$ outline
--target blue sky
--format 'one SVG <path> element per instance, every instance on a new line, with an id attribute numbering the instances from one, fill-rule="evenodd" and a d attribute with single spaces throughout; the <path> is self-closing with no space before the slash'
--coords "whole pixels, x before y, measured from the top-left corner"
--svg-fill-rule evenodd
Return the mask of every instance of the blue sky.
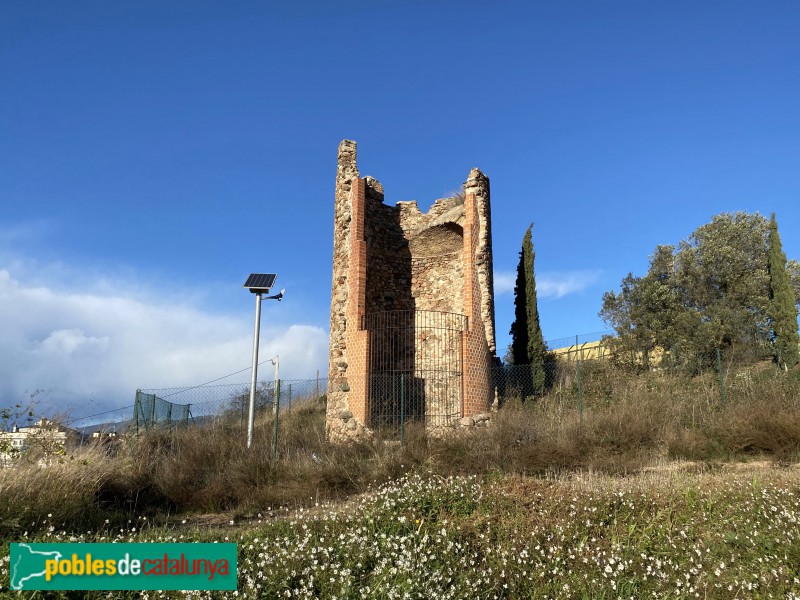
<path id="1" fill-rule="evenodd" d="M 287 300 L 265 305 L 262 356 L 280 353 L 285 376 L 305 379 L 326 366 L 331 274 L 333 190 L 337 144 L 345 137 L 359 142 L 359 170 L 382 181 L 388 202 L 416 199 L 423 209 L 461 184 L 474 165 L 491 177 L 498 342 L 504 349 L 513 312 L 513 276 L 524 228 L 533 221 L 542 330 L 547 340 L 606 330 L 598 315 L 603 291 L 616 288 L 629 270 L 641 275 L 657 243 L 677 243 L 719 211 L 776 211 L 787 256 L 800 258 L 800 2 L 360 2 L 315 3 L 175 2 L 43 2 L 11 0 L 0 11 L 0 400 L 0 407 L 39 392 L 50 402 L 84 412 L 131 404 L 135 388 L 194 385 L 250 365 L 253 301 L 240 287 L 249 272 L 277 272 Z"/>

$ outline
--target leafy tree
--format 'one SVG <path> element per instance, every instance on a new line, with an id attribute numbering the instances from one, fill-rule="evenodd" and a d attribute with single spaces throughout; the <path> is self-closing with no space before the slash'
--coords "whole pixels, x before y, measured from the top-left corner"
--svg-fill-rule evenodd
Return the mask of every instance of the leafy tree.
<path id="1" fill-rule="evenodd" d="M 800 261 L 793 259 L 787 261 L 786 267 L 791 287 L 794 293 L 796 305 L 800 305 Z"/>
<path id="2" fill-rule="evenodd" d="M 791 368 L 800 361 L 800 336 L 798 336 L 798 314 L 795 291 L 792 289 L 786 263 L 786 257 L 783 251 L 774 212 L 769 223 L 768 252 L 769 293 L 770 301 L 768 312 L 771 332 L 775 346 L 777 363 Z"/>
<path id="3" fill-rule="evenodd" d="M 275 402 L 274 382 L 266 381 L 262 381 L 257 384 L 255 399 L 255 408 L 257 412 L 272 408 Z M 241 415 L 243 419 L 249 409 L 249 405 L 250 393 L 248 388 L 231 396 L 228 401 L 229 411 L 233 416 Z"/>
<path id="4" fill-rule="evenodd" d="M 600 316 L 617 331 L 616 347 L 646 366 L 650 356 L 656 347 L 665 350 L 678 365 L 693 369 L 702 368 L 717 348 L 748 352 L 757 355 L 768 346 L 770 336 L 767 311 L 770 304 L 767 255 L 769 223 L 762 215 L 739 212 L 718 214 L 677 246 L 658 246 L 651 258 L 648 273 L 643 277 L 627 276 L 622 283 L 622 290 L 604 293 Z"/>
<path id="5" fill-rule="evenodd" d="M 659 246 L 651 259 L 651 269 L 646 277 L 634 277 L 631 272 L 623 279 L 620 293 L 608 292 L 603 296 L 603 306 L 600 314 L 617 332 L 617 338 L 606 339 L 606 343 L 614 350 L 613 355 L 629 364 L 649 368 L 653 353 L 660 347 L 664 347 L 677 335 L 677 331 L 688 325 L 684 320 L 672 320 L 679 312 L 678 297 L 671 285 L 673 281 L 673 246 Z"/>
<path id="6" fill-rule="evenodd" d="M 531 365 L 532 391 L 542 391 L 545 384 L 545 368 L 546 348 L 540 326 L 534 272 L 535 255 L 532 242 L 532 223 L 524 235 L 519 259 L 515 289 L 515 319 L 511 326 L 510 333 L 512 337 L 510 352 L 513 365 Z"/>

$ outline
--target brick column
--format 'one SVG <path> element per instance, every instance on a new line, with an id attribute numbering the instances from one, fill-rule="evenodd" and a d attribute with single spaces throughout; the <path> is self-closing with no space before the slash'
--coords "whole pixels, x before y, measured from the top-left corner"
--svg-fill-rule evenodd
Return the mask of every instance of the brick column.
<path id="1" fill-rule="evenodd" d="M 350 265 L 348 279 L 347 342 L 349 360 L 348 375 L 349 390 L 348 395 L 348 404 L 355 420 L 362 425 L 367 423 L 368 347 L 368 332 L 361 330 L 362 318 L 365 314 L 366 298 L 366 275 L 367 271 L 366 244 L 364 236 L 365 202 L 365 181 L 359 177 L 352 180 L 351 190 L 352 198 L 352 213 L 350 247 Z"/>
<path id="2" fill-rule="evenodd" d="M 462 417 L 486 412 L 489 407 L 489 363 L 490 359 L 486 336 L 486 329 L 481 316 L 481 295 L 478 287 L 477 258 L 478 246 L 478 227 L 476 197 L 473 191 L 467 190 L 465 201 L 465 213 L 463 258 L 464 286 L 463 296 L 464 300 L 464 312 L 468 318 L 466 330 L 462 334 L 462 373 L 464 394 L 462 400 L 463 411 Z"/>
<path id="3" fill-rule="evenodd" d="M 467 192 L 465 200 L 465 220 L 463 230 L 463 250 L 462 254 L 463 266 L 463 311 L 467 318 L 466 328 L 462 333 L 461 355 L 462 383 L 463 394 L 462 399 L 462 417 L 474 414 L 475 373 L 472 352 L 474 329 L 480 324 L 475 320 L 474 301 L 474 284 L 475 272 L 474 265 L 475 251 L 474 237 L 475 215 L 475 197 L 473 192 Z"/>

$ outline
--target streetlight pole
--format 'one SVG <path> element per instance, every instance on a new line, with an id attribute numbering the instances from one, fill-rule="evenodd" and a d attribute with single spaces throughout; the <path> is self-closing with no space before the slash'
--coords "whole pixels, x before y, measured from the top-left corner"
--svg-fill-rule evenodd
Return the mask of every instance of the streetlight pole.
<path id="1" fill-rule="evenodd" d="M 248 416 L 247 441 L 247 446 L 249 449 L 252 445 L 254 425 L 255 409 L 255 400 L 257 381 L 258 353 L 259 345 L 262 292 L 256 292 L 256 304 L 253 351 L 252 375 L 251 382 L 249 403 Z"/>
<path id="2" fill-rule="evenodd" d="M 256 307 L 254 332 L 252 374 L 250 391 L 247 436 L 247 447 L 251 448 L 253 439 L 255 412 L 255 402 L 257 382 L 258 352 L 259 347 L 260 327 L 262 293 L 268 293 L 278 275 L 274 274 L 260 274 L 256 273 L 250 275 L 243 286 L 256 295 Z M 272 296 L 267 296 L 266 299 L 272 299 L 280 301 L 286 291 L 282 289 L 280 293 Z"/>

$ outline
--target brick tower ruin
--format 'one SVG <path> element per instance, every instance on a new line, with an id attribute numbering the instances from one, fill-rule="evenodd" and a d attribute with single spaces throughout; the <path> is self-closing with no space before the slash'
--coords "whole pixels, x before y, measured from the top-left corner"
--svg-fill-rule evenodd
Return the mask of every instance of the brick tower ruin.
<path id="1" fill-rule="evenodd" d="M 339 146 L 335 193 L 333 270 L 330 330 L 330 354 L 326 429 L 332 442 L 368 436 L 376 429 L 396 429 L 411 421 L 424 421 L 429 431 L 458 425 L 463 418 L 487 412 L 492 401 L 491 370 L 496 361 L 489 180 L 479 169 L 471 169 L 462 194 L 437 200 L 425 215 L 414 201 L 385 205 L 382 184 L 370 177 L 360 178 L 356 162 L 356 143 L 345 139 Z"/>

